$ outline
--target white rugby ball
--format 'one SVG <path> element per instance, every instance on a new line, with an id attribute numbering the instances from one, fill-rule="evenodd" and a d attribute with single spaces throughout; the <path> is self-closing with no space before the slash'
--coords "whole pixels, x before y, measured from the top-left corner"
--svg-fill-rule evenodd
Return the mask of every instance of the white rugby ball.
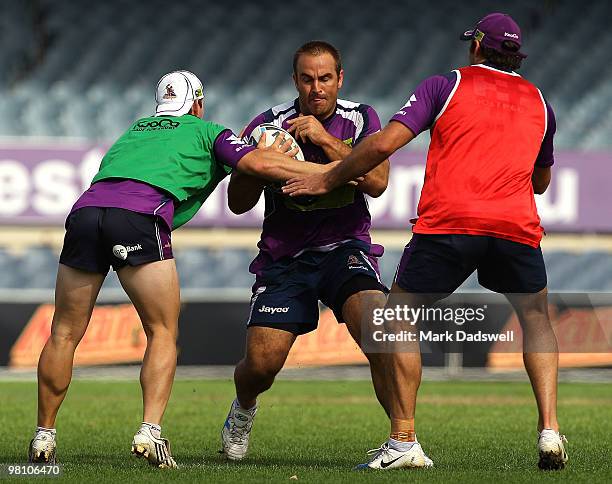
<path id="1" fill-rule="evenodd" d="M 266 146 L 272 145 L 278 136 L 282 134 L 285 134 L 285 140 L 290 140 L 292 144 L 292 149 L 297 147 L 298 151 L 296 155 L 293 158 L 300 161 L 305 161 L 303 153 L 296 141 L 289 132 L 271 123 L 263 123 L 254 128 L 249 138 L 249 143 L 252 144 L 257 145 L 263 133 L 266 132 Z"/>

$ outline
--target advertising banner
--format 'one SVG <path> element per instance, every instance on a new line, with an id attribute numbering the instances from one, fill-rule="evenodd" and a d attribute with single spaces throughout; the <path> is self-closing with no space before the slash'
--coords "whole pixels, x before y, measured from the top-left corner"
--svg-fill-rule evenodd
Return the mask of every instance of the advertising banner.
<path id="1" fill-rule="evenodd" d="M 612 366 L 612 296 L 600 294 L 550 294 L 549 309 L 554 336 L 552 340 L 536 338 L 526 339 L 514 312 L 503 296 L 491 293 L 476 294 L 456 294 L 432 306 L 412 303 L 399 296 L 391 299 L 386 308 L 375 309 L 373 315 L 364 315 L 361 328 L 361 343 L 366 352 L 379 353 L 420 351 L 424 366 L 444 366 L 449 354 L 460 354 L 463 367 L 486 367 L 502 370 L 522 368 L 522 349 L 533 352 L 559 352 L 560 367 Z M 234 365 L 243 357 L 246 337 L 246 321 L 249 311 L 248 302 L 188 302 L 183 304 L 179 323 L 178 360 L 179 365 Z M 146 346 L 146 339 L 138 315 L 131 304 L 119 303 L 97 305 L 88 328 L 76 352 L 74 365 L 81 366 L 138 363 L 142 360 Z M 0 331 L 3 335 L 0 346 L 0 364 L 18 368 L 33 368 L 49 335 L 54 308 L 51 303 L 0 304 Z M 332 312 L 322 306 L 317 330 L 297 338 L 287 360 L 287 367 L 365 364 L 367 360 L 343 324 L 338 324 Z"/>
<path id="2" fill-rule="evenodd" d="M 62 225 L 73 203 L 88 186 L 108 146 L 79 143 L 60 142 L 46 145 L 29 145 L 25 141 L 21 143 L 0 143 L 0 223 L 24 225 Z M 612 153 L 557 152 L 550 188 L 544 195 L 535 196 L 544 229 L 548 232 L 612 232 L 612 191 L 608 189 L 612 184 Z M 406 229 L 410 227 L 410 219 L 415 217 L 424 175 L 426 152 L 400 151 L 391 158 L 392 169 L 388 188 L 382 196 L 369 202 L 374 229 Z M 260 227 L 262 219 L 263 199 L 252 211 L 238 217 L 228 210 L 226 194 L 228 179 L 226 178 L 189 225 L 195 227 Z"/>

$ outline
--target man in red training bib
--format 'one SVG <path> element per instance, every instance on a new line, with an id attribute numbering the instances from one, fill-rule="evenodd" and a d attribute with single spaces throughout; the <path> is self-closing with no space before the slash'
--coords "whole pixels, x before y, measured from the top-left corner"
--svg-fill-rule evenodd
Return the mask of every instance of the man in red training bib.
<path id="1" fill-rule="evenodd" d="M 480 285 L 493 291 L 505 294 L 515 309 L 524 331 L 524 362 L 534 390 L 539 412 L 539 467 L 543 469 L 562 469 L 567 459 L 556 416 L 558 352 L 547 309 L 546 272 L 540 246 L 542 231 L 533 193 L 542 194 L 549 185 L 553 162 L 553 137 L 556 129 L 554 113 L 538 88 L 516 73 L 526 55 L 520 51 L 522 40 L 520 28 L 508 14 L 492 13 L 480 20 L 475 28 L 462 33 L 461 39 L 470 41 L 470 65 L 423 81 L 382 131 L 369 137 L 336 167 L 324 175 L 304 176 L 291 180 L 283 190 L 293 196 L 322 194 L 370 170 L 428 128 L 431 134 L 425 177 L 412 238 L 401 259 L 392 290 L 416 307 L 451 294 L 477 269 Z M 387 469 L 404 466 L 401 457 L 415 441 L 414 415 L 421 370 L 420 353 L 414 352 L 391 354 L 389 386 L 397 388 L 411 387 L 412 401 L 393 400 L 391 437 L 365 467 Z M 534 351 L 530 345 L 535 339 L 546 344 L 546 351 Z"/>

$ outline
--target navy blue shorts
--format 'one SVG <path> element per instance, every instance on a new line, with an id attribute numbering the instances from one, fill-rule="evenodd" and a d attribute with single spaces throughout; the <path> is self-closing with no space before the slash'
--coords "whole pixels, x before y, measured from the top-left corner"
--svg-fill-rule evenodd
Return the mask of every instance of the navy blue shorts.
<path id="1" fill-rule="evenodd" d="M 477 269 L 478 281 L 484 287 L 497 293 L 537 293 L 546 287 L 547 279 L 544 261 L 540 247 L 534 248 L 528 245 L 496 237 L 458 234 L 439 235 L 435 234 L 414 234 L 404 251 L 394 281 L 404 290 L 411 293 L 442 294 L 451 294 Z"/>
<path id="2" fill-rule="evenodd" d="M 70 214 L 66 222 L 66 232 L 59 263 L 78 269 L 104 274 L 108 273 L 111 265 L 115 271 L 127 265 L 134 266 L 156 261 L 173 258 L 171 243 L 171 234 L 166 224 L 161 218 L 154 215 L 143 214 L 119 208 L 83 207 Z"/>
<path id="3" fill-rule="evenodd" d="M 317 328 L 319 317 L 319 300 L 333 311 L 338 321 L 343 323 L 342 306 L 351 295 L 367 290 L 388 291 L 380 280 L 376 259 L 368 253 L 367 244 L 356 241 L 347 243 L 328 252 L 308 251 L 294 258 L 287 257 L 270 264 L 257 278 L 253 290 L 248 326 L 262 326 L 285 330 L 298 335 L 307 333 Z"/>

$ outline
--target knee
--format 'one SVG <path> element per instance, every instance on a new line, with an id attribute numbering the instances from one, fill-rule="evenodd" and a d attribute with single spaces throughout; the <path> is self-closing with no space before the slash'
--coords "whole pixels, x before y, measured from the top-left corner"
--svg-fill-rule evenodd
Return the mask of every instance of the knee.
<path id="1" fill-rule="evenodd" d="M 523 308 L 517 312 L 517 314 L 519 321 L 524 328 L 542 327 L 546 327 L 550 326 L 550 321 L 547 309 L 546 307 L 542 307 L 532 306 L 533 307 Z"/>
<path id="2" fill-rule="evenodd" d="M 148 340 L 155 338 L 156 339 L 170 340 L 176 343 L 178 335 L 178 330 L 177 325 L 168 324 L 164 321 L 149 321 L 147 322 L 143 321 L 143 329 Z"/>
<path id="3" fill-rule="evenodd" d="M 63 329 L 53 329 L 49 338 L 50 341 L 53 345 L 63 347 L 76 347 L 80 341 L 83 335 L 82 333 L 75 333 L 74 331 Z"/>
<path id="4" fill-rule="evenodd" d="M 244 367 L 247 368 L 250 378 L 255 379 L 263 383 L 268 383 L 271 385 L 275 378 L 282 368 L 283 363 L 276 361 L 273 359 L 268 360 L 264 359 L 259 359 L 247 358 L 244 362 Z"/>

